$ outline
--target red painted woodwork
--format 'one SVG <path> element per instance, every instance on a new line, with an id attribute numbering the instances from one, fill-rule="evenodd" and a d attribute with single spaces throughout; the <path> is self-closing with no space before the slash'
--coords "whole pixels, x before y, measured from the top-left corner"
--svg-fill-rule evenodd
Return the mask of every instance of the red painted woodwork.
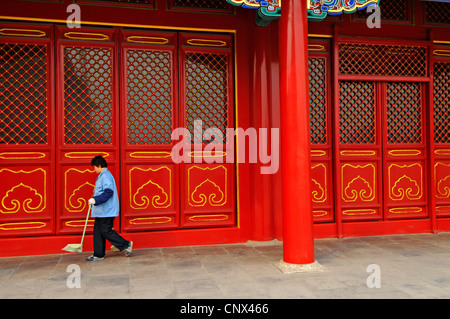
<path id="1" fill-rule="evenodd" d="M 273 58 L 273 48 L 266 49 L 267 46 L 273 46 L 274 40 L 271 33 L 272 28 L 263 28 L 253 25 L 251 31 L 253 38 L 251 52 L 253 63 L 250 87 L 252 88 L 250 102 L 252 111 L 252 119 L 251 126 L 257 130 L 262 129 L 268 129 L 268 142 L 271 137 L 270 127 L 274 127 L 274 123 L 271 112 L 273 108 L 271 100 L 275 90 L 272 88 L 277 87 L 277 83 L 273 83 L 273 74 L 271 68 L 271 62 Z M 253 181 L 253 194 L 251 210 L 251 216 L 252 220 L 251 227 L 250 240 L 263 241 L 273 239 L 276 228 L 276 221 L 273 206 L 275 201 L 274 194 L 274 178 L 275 174 L 261 174 L 262 163 L 253 163 L 251 169 L 251 178 Z M 278 145 L 266 145 L 271 155 Z M 258 151 L 265 145 L 259 144 Z"/>
<path id="2" fill-rule="evenodd" d="M 383 136 L 388 137 L 384 139 L 384 179 L 385 205 L 384 216 L 388 219 L 411 218 L 425 218 L 429 217 L 427 201 L 428 185 L 426 146 L 426 134 L 427 128 L 425 124 L 427 103 L 425 96 L 425 84 L 414 82 L 388 82 L 381 87 L 384 92 L 384 116 L 385 130 Z"/>
<path id="3" fill-rule="evenodd" d="M 119 187 L 122 211 L 121 218 L 115 221 L 115 229 L 127 232 L 170 229 L 193 228 L 194 232 L 182 232 L 178 235 L 182 242 L 165 241 L 178 245 L 182 243 L 203 243 L 200 238 L 212 243 L 218 240 L 207 231 L 195 236 L 195 229 L 217 227 L 238 227 L 217 242 L 236 241 L 246 231 L 248 216 L 237 219 L 237 182 L 244 197 L 241 201 L 241 207 L 248 207 L 248 180 L 245 166 L 241 167 L 244 178 L 238 181 L 235 171 L 237 163 L 209 164 L 211 159 L 217 159 L 218 153 L 225 162 L 226 154 L 234 154 L 235 140 L 216 145 L 216 152 L 210 153 L 212 143 L 191 143 L 192 152 L 187 154 L 193 164 L 173 164 L 169 154 L 175 143 L 170 141 L 170 134 L 181 123 L 192 130 L 192 120 L 199 118 L 205 121 L 204 129 L 218 127 L 224 133 L 235 125 L 235 98 L 246 94 L 234 95 L 235 63 L 242 64 L 234 61 L 234 44 L 243 42 L 234 42 L 230 34 L 159 32 L 92 27 L 75 30 L 60 26 L 37 26 L 33 29 L 26 25 L 6 24 L 1 34 L 12 31 L 4 37 L 8 47 L 4 50 L 15 50 L 12 46 L 22 42 L 33 45 L 31 60 L 36 60 L 41 50 L 48 50 L 39 68 L 39 77 L 47 77 L 42 92 L 46 93 L 43 109 L 45 123 L 37 125 L 34 135 L 30 133 L 21 141 L 23 133 L 3 135 L 6 145 L 1 148 L 1 172 L 8 181 L 2 189 L 5 206 L 1 214 L 2 236 L 71 235 L 81 234 L 87 209 L 87 199 L 91 197 L 96 176 L 90 164 L 91 157 L 100 154 L 105 157 Z M 146 80 L 162 94 L 158 95 L 147 93 L 144 97 L 157 105 L 159 114 L 144 114 L 142 87 Z M 246 128 L 246 104 L 242 105 L 241 125 Z M 26 118 L 28 110 L 10 107 L 14 111 L 21 112 Z M 160 65 L 142 66 L 142 60 Z M 159 132 L 149 131 L 150 124 L 156 126 Z M 169 112 L 163 108 L 169 97 Z M 92 230 L 92 220 L 88 225 L 88 235 Z M 52 104 L 56 95 L 57 112 Z M 20 174 L 22 183 L 18 181 L 14 174 Z M 24 72 L 13 66 L 12 71 Z M 202 160 L 198 156 L 210 154 Z M 181 105 L 181 99 L 189 108 Z M 29 250 L 21 248 L 22 253 Z"/>
<path id="4" fill-rule="evenodd" d="M 306 7 L 306 3 L 292 0 L 283 2 L 283 14 L 280 20 L 279 32 L 280 66 L 280 90 L 281 102 L 280 106 L 281 120 L 281 150 L 283 217 L 283 260 L 288 263 L 297 264 L 306 264 L 314 262 L 314 248 L 312 226 L 311 177 L 310 143 L 308 97 L 308 53 Z"/>
<path id="5" fill-rule="evenodd" d="M 105 157 L 108 163 L 108 168 L 116 178 L 116 183 L 120 184 L 119 167 L 118 161 L 119 155 L 119 109 L 118 96 L 116 31 L 97 28 L 83 28 L 82 32 L 65 27 L 56 27 L 56 67 L 57 83 L 56 87 L 57 105 L 57 136 L 56 140 L 57 148 L 57 189 L 62 191 L 57 193 L 57 233 L 64 234 L 81 233 L 88 208 L 87 200 L 93 196 L 96 175 L 90 164 L 92 158 L 99 154 Z M 87 231 L 91 232 L 93 228 L 93 219 L 88 225 Z M 116 219 L 115 226 L 120 226 Z"/>
<path id="6" fill-rule="evenodd" d="M 234 154 L 234 136 L 227 133 L 227 129 L 234 129 L 234 90 L 232 85 L 234 77 L 232 54 L 232 38 L 227 36 L 193 33 L 179 33 L 180 79 L 180 126 L 188 129 L 191 135 L 191 141 L 182 141 L 190 146 L 191 151 L 187 154 L 188 163 L 183 163 L 180 168 L 180 218 L 182 227 L 201 227 L 230 226 L 235 225 L 236 220 L 235 197 L 235 164 L 225 160 Z M 197 125 L 200 120 L 201 127 Z"/>
<path id="7" fill-rule="evenodd" d="M 335 139 L 339 146 L 336 151 L 338 176 L 338 193 L 342 221 L 399 219 L 404 218 L 425 218 L 429 216 L 427 205 L 427 179 L 425 110 L 427 101 L 425 97 L 425 84 L 420 83 L 427 74 L 426 59 L 421 52 L 427 52 L 427 46 L 413 46 L 409 43 L 383 44 L 382 46 L 376 42 L 352 41 L 342 38 L 336 45 L 335 50 L 339 52 L 339 74 L 336 80 L 339 99 L 339 111 L 336 115 L 336 125 L 340 126 Z M 365 60 L 376 59 L 380 60 L 386 59 L 386 63 L 360 65 L 357 60 L 361 58 L 361 51 L 370 47 L 371 53 Z M 360 75 L 375 75 L 372 81 L 360 80 Z M 400 59 L 401 53 L 392 56 L 391 52 L 405 52 L 409 50 L 411 54 Z M 383 66 L 395 63 L 395 67 L 384 68 Z M 388 81 L 390 76 L 394 77 L 395 82 Z"/>
<path id="8" fill-rule="evenodd" d="M 55 233 L 54 206 L 55 179 L 54 164 L 54 141 L 55 137 L 54 118 L 54 75 L 52 71 L 54 59 L 53 48 L 53 30 L 50 26 L 28 25 L 26 29 L 16 24 L 1 24 L 2 33 L 0 39 L 2 83 L 0 117 L 0 141 L 1 145 L 0 158 L 0 237 L 50 235 Z M 29 85 L 30 81 L 37 83 L 33 86 Z"/>
<path id="9" fill-rule="evenodd" d="M 428 232 L 441 231 L 450 225 L 445 218 L 449 197 L 445 192 L 438 195 L 436 183 L 444 184 L 449 172 L 445 171 L 448 124 L 444 103 L 448 103 L 448 88 L 443 79 L 448 74 L 443 64 L 448 58 L 448 38 L 438 20 L 439 12 L 435 9 L 423 9 L 434 4 L 421 3 L 413 5 L 405 5 L 404 20 L 395 18 L 400 12 L 391 12 L 382 6 L 382 26 L 389 24 L 389 28 L 370 29 L 365 26 L 366 15 L 360 13 L 328 18 L 319 23 L 309 22 L 310 48 L 319 49 L 316 43 L 330 37 L 333 44 L 333 61 L 339 61 L 328 68 L 334 76 L 331 90 L 335 112 L 333 124 L 333 160 L 335 164 L 333 183 L 336 194 L 335 208 L 336 212 L 336 224 L 315 223 L 315 237 L 378 235 L 393 233 Z M 388 62 L 379 57 L 375 58 L 378 44 L 382 44 L 392 52 L 403 46 L 410 53 L 402 58 Z M 348 126 L 353 126 L 361 141 L 355 145 L 345 142 L 341 144 L 341 132 L 348 132 Z M 364 140 L 372 123 L 373 140 Z M 315 83 L 310 72 L 310 88 Z M 351 181 L 361 184 L 351 189 Z M 346 53 L 340 43 L 348 44 Z M 391 139 L 391 135 L 398 135 L 400 139 Z M 347 93 L 357 88 L 352 95 L 341 94 Z M 439 150 L 440 156 L 435 153 L 436 146 Z M 409 40 L 414 32 L 414 42 Z M 374 36 L 384 39 L 379 42 Z M 396 4 L 394 11 L 398 9 L 400 4 Z M 361 120 L 364 115 L 370 119 Z M 436 79 L 436 66 L 439 74 Z M 352 109 L 351 103 L 358 106 Z M 312 144 L 312 149 L 318 145 Z M 363 38 L 370 37 L 370 41 Z"/>
<path id="10" fill-rule="evenodd" d="M 439 3 L 401 0 L 393 11 L 382 11 L 382 29 L 368 29 L 362 13 L 330 17 L 321 22 L 308 22 L 309 43 L 307 59 L 304 43 L 306 27 L 300 25 L 295 13 L 286 3 L 289 26 L 282 21 L 274 22 L 264 29 L 254 26 L 254 11 L 227 6 L 196 8 L 182 1 L 151 0 L 137 4 L 90 0 L 77 1 L 82 10 L 82 29 L 66 29 L 66 8 L 73 0 L 51 1 L 3 0 L 0 33 L 0 77 L 14 86 L 1 85 L 0 107 L 10 100 L 9 108 L 0 108 L 0 179 L 5 182 L 0 185 L 0 256 L 60 252 L 61 247 L 78 240 L 86 211 L 86 199 L 91 195 L 96 176 L 89 165 L 91 157 L 99 153 L 105 156 L 119 186 L 122 216 L 116 220 L 116 229 L 134 240 L 137 248 L 239 242 L 285 238 L 286 250 L 294 254 L 311 254 L 310 220 L 297 211 L 284 213 L 283 207 L 297 207 L 300 193 L 292 178 L 310 175 L 311 185 L 313 232 L 315 238 L 381 235 L 405 233 L 450 231 L 450 194 L 447 189 L 450 178 L 449 102 L 448 75 L 450 71 L 448 25 L 439 19 Z M 182 164 L 174 164 L 166 154 L 174 144 L 166 139 L 167 130 L 188 126 L 189 111 L 184 107 L 189 101 L 187 62 L 222 55 L 227 67 L 228 96 L 226 122 L 212 121 L 220 127 L 280 127 L 280 97 L 283 97 L 282 121 L 301 118 L 293 127 L 310 132 L 311 161 L 307 174 L 303 168 L 291 176 L 284 174 L 285 184 L 280 176 L 286 163 L 303 165 L 305 145 L 298 143 L 296 129 L 283 134 L 280 171 L 270 176 L 259 174 L 260 163 L 209 163 L 205 161 Z M 309 62 L 310 131 L 302 121 L 309 116 L 293 112 L 302 109 L 295 101 L 303 100 L 305 81 L 299 94 L 296 83 L 281 84 L 278 77 L 287 64 L 304 73 Z M 71 99 L 87 105 L 98 102 L 107 107 L 107 122 L 102 121 L 94 107 L 89 114 L 73 109 Z M 148 81 L 160 81 L 158 94 L 148 93 L 136 107 L 129 100 L 139 95 L 146 75 Z M 96 84 L 77 81 L 88 70 L 90 79 L 98 78 L 110 84 L 111 90 L 98 87 L 101 97 L 89 90 Z M 108 70 L 77 60 L 71 51 L 102 59 Z M 144 56 L 158 64 L 159 73 L 145 74 L 140 58 Z M 102 139 L 79 128 L 91 123 L 102 127 Z M 153 99 L 160 107 L 151 116 L 143 105 Z M 348 143 L 348 128 L 358 133 L 358 143 Z M 143 127 L 154 121 L 161 121 L 156 132 L 150 132 Z M 199 153 L 214 145 L 194 143 Z M 308 239 L 303 246 L 291 239 L 299 235 Z M 289 51 L 280 43 L 296 38 Z M 32 91 L 28 84 L 38 78 L 39 89 Z M 385 53 L 382 59 L 372 58 L 374 52 Z M 404 115 L 390 117 L 390 109 Z M 393 53 L 403 59 L 385 59 Z M 14 74 L 3 73 L 5 64 Z M 286 99 L 293 105 L 285 112 Z M 293 193 L 292 203 L 283 201 Z M 389 139 L 392 133 L 402 139 Z M 203 40 L 193 45 L 191 39 Z M 88 234 L 86 245 L 92 245 Z M 283 214 L 285 227 L 280 227 Z M 360 115 L 366 120 L 354 120 Z"/>
<path id="11" fill-rule="evenodd" d="M 340 215 L 342 220 L 382 220 L 382 193 L 378 191 L 382 188 L 381 161 L 381 155 L 378 149 L 381 142 L 381 112 L 376 106 L 376 83 L 372 81 L 341 81 L 339 85 L 340 95 L 340 105 L 339 120 L 340 130 L 336 137 L 339 141 L 339 151 L 335 154 L 340 161 L 335 170 L 339 172 L 339 185 L 337 189 L 337 195 L 339 199 L 341 208 Z M 358 117 L 358 121 L 353 120 Z"/>
<path id="12" fill-rule="evenodd" d="M 332 138 L 331 87 L 330 67 L 331 63 L 330 55 L 331 51 L 331 41 L 324 39 L 310 38 L 308 42 L 309 84 L 309 96 L 311 139 L 311 187 L 313 207 L 313 218 L 314 222 L 334 222 L 333 191 Z"/>
<path id="13" fill-rule="evenodd" d="M 450 140 L 449 111 L 448 102 L 450 89 L 449 88 L 448 74 L 450 73 L 450 62 L 449 55 L 450 49 L 448 45 L 436 45 L 433 49 L 433 79 L 430 103 L 433 103 L 433 113 L 432 120 L 430 124 L 433 129 L 431 132 L 430 143 L 432 147 L 430 148 L 431 168 L 432 183 L 431 187 L 434 195 L 431 200 L 434 209 L 439 220 L 443 220 L 446 217 L 450 217 Z"/>
<path id="14" fill-rule="evenodd" d="M 176 70 L 178 56 L 177 51 L 177 34 L 173 32 L 145 32 L 133 30 L 125 30 L 120 32 L 121 51 L 121 119 L 121 157 L 123 165 L 122 172 L 122 211 L 121 218 L 123 231 L 140 231 L 158 229 L 179 228 L 179 168 L 171 161 L 170 152 L 175 143 L 171 141 L 171 132 L 178 127 L 178 74 Z"/>

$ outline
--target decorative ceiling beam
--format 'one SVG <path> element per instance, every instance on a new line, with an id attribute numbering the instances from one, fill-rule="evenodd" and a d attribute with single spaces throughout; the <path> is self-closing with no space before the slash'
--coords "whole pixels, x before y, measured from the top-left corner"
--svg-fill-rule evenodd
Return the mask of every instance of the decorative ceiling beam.
<path id="1" fill-rule="evenodd" d="M 255 22 L 258 26 L 266 26 L 272 21 L 281 17 L 281 0 L 268 0 L 264 1 L 260 0 L 227 0 L 227 2 L 235 6 L 240 6 L 244 8 L 252 9 L 256 9 L 257 11 Z"/>
<path id="2" fill-rule="evenodd" d="M 378 5 L 380 0 L 307 0 L 307 8 L 308 20 L 319 21 L 324 19 L 328 15 L 339 15 L 343 13 L 353 13 L 357 10 L 361 10 L 366 8 L 370 5 Z"/>
<path id="3" fill-rule="evenodd" d="M 380 0 L 298 0 L 307 2 L 307 12 L 308 20 L 317 21 L 323 20 L 328 15 L 339 15 L 343 13 L 353 13 L 357 10 L 361 10 L 366 8 L 370 5 L 379 5 Z M 281 14 L 281 0 L 225 0 L 232 5 L 250 9 L 255 9 L 257 12 L 255 23 L 260 26 L 266 26 L 273 20 L 280 18 Z M 448 2 L 449 0 L 427 0 L 430 1 L 441 1 Z"/>

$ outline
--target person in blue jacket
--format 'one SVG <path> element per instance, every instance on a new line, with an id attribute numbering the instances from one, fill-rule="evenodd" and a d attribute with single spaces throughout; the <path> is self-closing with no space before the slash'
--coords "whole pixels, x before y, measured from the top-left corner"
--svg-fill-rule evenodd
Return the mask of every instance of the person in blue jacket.
<path id="1" fill-rule="evenodd" d="M 107 240 L 119 250 L 124 251 L 128 257 L 131 254 L 133 242 L 126 240 L 113 230 L 113 226 L 114 218 L 119 216 L 119 202 L 117 190 L 114 178 L 111 173 L 107 168 L 107 161 L 100 155 L 92 159 L 91 164 L 98 175 L 95 183 L 94 196 L 88 200 L 89 205 L 93 205 L 91 215 L 95 220 L 93 234 L 94 238 L 94 252 L 92 256 L 87 257 L 87 261 L 101 260 L 104 258 Z"/>

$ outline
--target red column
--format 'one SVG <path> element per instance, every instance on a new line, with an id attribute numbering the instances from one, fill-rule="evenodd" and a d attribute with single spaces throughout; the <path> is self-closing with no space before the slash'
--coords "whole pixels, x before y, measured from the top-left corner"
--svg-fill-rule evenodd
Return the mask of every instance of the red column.
<path id="1" fill-rule="evenodd" d="M 264 27 L 260 27 L 253 25 L 251 29 L 252 47 L 252 61 L 251 102 L 251 126 L 258 130 L 260 128 L 270 129 L 271 125 L 270 121 L 271 101 L 271 80 L 270 67 L 271 57 L 270 52 L 272 43 L 270 26 Z M 272 240 L 274 235 L 274 222 L 271 198 L 272 175 L 268 174 L 261 174 L 260 170 L 264 164 L 258 163 L 250 165 L 253 186 L 252 217 L 252 227 L 251 240 L 260 241 Z M 268 141 L 270 141 L 270 132 L 268 132 Z M 261 143 L 258 148 L 262 147 Z"/>
<path id="2" fill-rule="evenodd" d="M 284 0 L 279 25 L 280 82 L 281 105 L 280 109 L 281 123 L 281 162 L 282 184 L 283 216 L 283 261 L 292 264 L 308 264 L 314 262 L 314 249 L 313 230 L 310 167 L 310 140 L 309 105 L 308 57 L 307 18 L 306 1 L 292 0 Z"/>

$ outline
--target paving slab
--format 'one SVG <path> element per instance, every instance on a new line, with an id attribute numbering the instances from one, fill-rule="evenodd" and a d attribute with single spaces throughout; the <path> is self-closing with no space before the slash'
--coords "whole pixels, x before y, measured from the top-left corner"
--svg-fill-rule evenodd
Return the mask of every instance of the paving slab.
<path id="1" fill-rule="evenodd" d="M 282 242 L 276 241 L 223 245 L 136 249 L 129 258 L 120 252 L 108 252 L 104 260 L 96 262 L 86 262 L 85 258 L 91 253 L 81 253 L 0 258 L 0 299 L 29 299 L 76 299 L 80 298 L 99 299 L 141 299 L 229 299 L 324 299 L 386 299 L 429 299 L 450 298 L 450 233 L 384 236 L 337 239 L 315 239 L 315 259 L 326 271 L 299 273 L 283 273 L 275 265 L 283 259 Z M 68 278 L 76 273 L 68 268 L 75 266 L 79 272 L 79 288 L 68 288 Z M 378 276 L 378 287 L 374 276 Z"/>

